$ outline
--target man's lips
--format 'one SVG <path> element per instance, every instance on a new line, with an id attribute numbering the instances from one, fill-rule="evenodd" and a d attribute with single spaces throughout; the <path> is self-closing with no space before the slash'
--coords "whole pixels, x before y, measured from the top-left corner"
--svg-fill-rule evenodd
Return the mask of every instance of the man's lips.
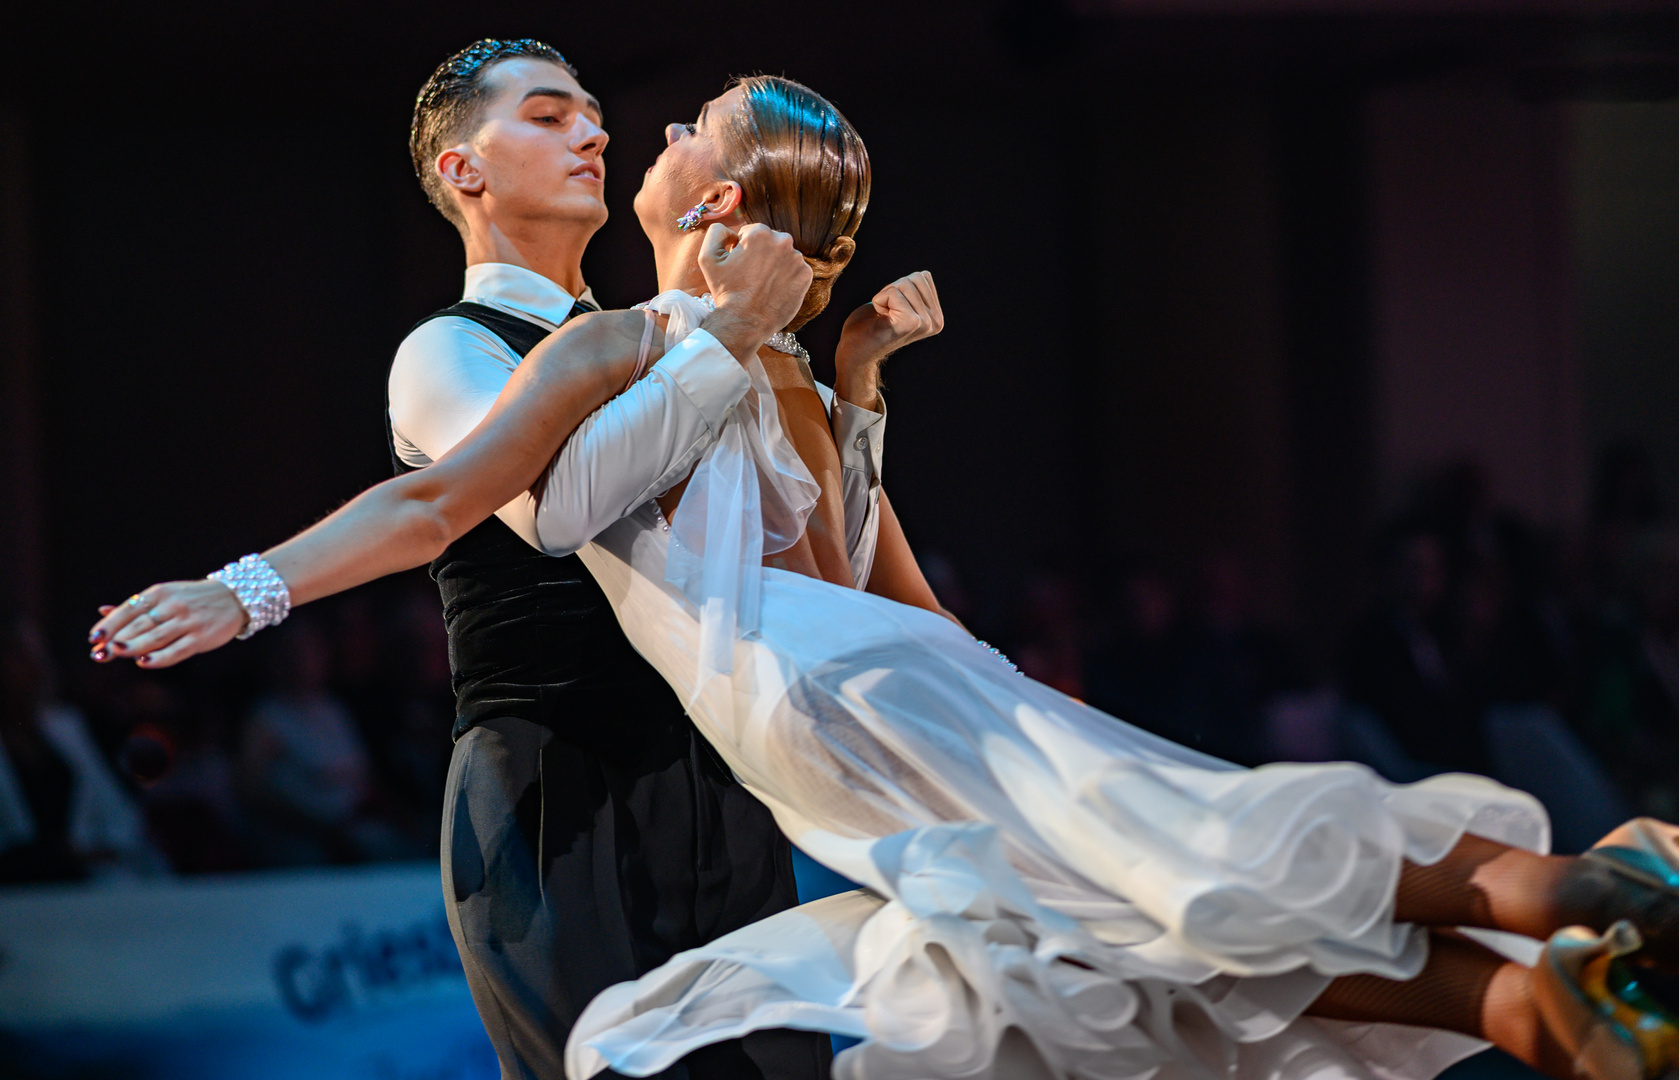
<path id="1" fill-rule="evenodd" d="M 597 164 L 586 162 L 573 169 L 570 177 L 599 183 L 603 180 L 601 167 Z"/>

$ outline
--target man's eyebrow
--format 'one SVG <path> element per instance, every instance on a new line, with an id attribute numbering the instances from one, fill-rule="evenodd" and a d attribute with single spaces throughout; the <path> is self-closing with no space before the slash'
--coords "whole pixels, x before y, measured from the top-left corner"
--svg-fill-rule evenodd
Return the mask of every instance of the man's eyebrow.
<path id="1" fill-rule="evenodd" d="M 568 90 L 561 88 L 539 86 L 529 90 L 522 96 L 520 105 L 535 97 L 546 97 L 555 99 L 569 104 L 577 101 L 577 95 Z M 600 103 L 591 96 L 584 96 L 583 101 L 583 107 L 593 111 L 598 119 L 603 113 Z"/>

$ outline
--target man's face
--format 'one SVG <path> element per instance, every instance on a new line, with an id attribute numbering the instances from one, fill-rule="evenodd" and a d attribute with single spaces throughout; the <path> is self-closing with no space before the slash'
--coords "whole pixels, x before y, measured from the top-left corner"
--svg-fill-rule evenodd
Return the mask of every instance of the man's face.
<path id="1" fill-rule="evenodd" d="M 515 221 L 567 221 L 596 228 L 605 221 L 603 152 L 609 138 L 602 128 L 600 106 L 563 66 L 530 58 L 514 58 L 497 64 L 486 76 L 492 94 L 484 108 L 482 125 L 470 141 L 470 153 L 483 176 L 486 207 L 496 220 L 511 226 Z"/>

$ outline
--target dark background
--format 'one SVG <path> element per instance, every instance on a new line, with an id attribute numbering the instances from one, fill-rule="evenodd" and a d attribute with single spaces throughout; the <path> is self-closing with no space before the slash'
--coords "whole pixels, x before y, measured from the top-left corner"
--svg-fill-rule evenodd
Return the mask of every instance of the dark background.
<path id="1" fill-rule="evenodd" d="M 948 555 L 982 606 L 999 609 L 1029 567 L 1148 554 L 1178 565 L 1226 549 L 1250 563 L 1267 617 L 1324 639 L 1358 602 L 1362 540 L 1414 469 L 1465 454 L 1484 464 L 1496 497 L 1561 530 L 1581 523 L 1593 450 L 1631 433 L 1657 451 L 1665 493 L 1679 496 L 1679 423 L 1672 408 L 1679 323 L 1674 6 L 1666 3 L 1325 3 L 733 4 L 703 12 L 682 4 L 180 4 L 115 11 L 79 4 L 39 5 L 7 21 L 3 102 L 7 452 L 5 589 L 67 633 L 93 606 L 155 579 L 198 573 L 281 538 L 387 472 L 378 416 L 389 355 L 411 322 L 458 295 L 459 241 L 423 200 L 404 153 L 411 95 L 442 56 L 480 35 L 539 35 L 568 53 L 608 110 L 611 221 L 590 248 L 586 276 L 603 302 L 629 305 L 654 290 L 650 261 L 628 204 L 669 120 L 686 118 L 734 72 L 785 72 L 828 94 L 865 134 L 877 178 L 857 257 L 811 341 L 826 345 L 848 308 L 903 271 L 933 270 L 949 314 L 946 334 L 893 362 L 890 488 L 916 546 Z"/>
<path id="2" fill-rule="evenodd" d="M 1589 628 L 1607 593 L 1590 591 L 1593 471 L 1612 446 L 1640 446 L 1655 528 L 1679 498 L 1679 12 L 1670 0 L 1519 0 L 986 3 L 329 4 L 36 5 L 9 15 L 0 55 L 0 326 L 5 488 L 0 500 L 0 599 L 42 626 L 65 695 L 94 684 L 80 641 L 95 609 L 152 581 L 201 574 L 290 534 L 389 472 L 379 414 L 391 352 L 412 322 L 459 296 L 461 247 L 412 178 L 405 140 L 413 94 L 442 57 L 480 36 L 539 36 L 565 51 L 607 110 L 610 222 L 589 249 L 585 277 L 608 306 L 646 299 L 655 281 L 629 202 L 670 121 L 686 119 L 734 73 L 784 72 L 830 96 L 868 141 L 876 183 L 856 258 L 806 340 L 824 355 L 845 313 L 898 274 L 931 269 L 947 309 L 947 331 L 890 362 L 887 490 L 949 604 L 1045 678 L 1083 693 L 1086 659 L 1126 636 L 1155 587 L 1181 618 L 1221 587 L 1245 625 L 1288 654 L 1289 688 L 1345 687 L 1347 642 L 1387 587 L 1378 538 L 1431 490 L 1475 522 L 1515 522 L 1543 555 L 1535 612 Z M 1571 718 L 1583 715 L 1579 685 L 1534 692 Z M 120 718 L 103 737 L 119 758 L 127 729 Z"/>

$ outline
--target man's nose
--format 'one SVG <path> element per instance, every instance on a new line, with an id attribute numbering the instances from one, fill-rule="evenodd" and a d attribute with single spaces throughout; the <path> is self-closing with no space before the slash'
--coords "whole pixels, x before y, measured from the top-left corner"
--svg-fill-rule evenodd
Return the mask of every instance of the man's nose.
<path id="1" fill-rule="evenodd" d="M 579 116 L 572 145 L 574 152 L 600 154 L 605 148 L 609 140 L 608 134 L 586 116 Z"/>

